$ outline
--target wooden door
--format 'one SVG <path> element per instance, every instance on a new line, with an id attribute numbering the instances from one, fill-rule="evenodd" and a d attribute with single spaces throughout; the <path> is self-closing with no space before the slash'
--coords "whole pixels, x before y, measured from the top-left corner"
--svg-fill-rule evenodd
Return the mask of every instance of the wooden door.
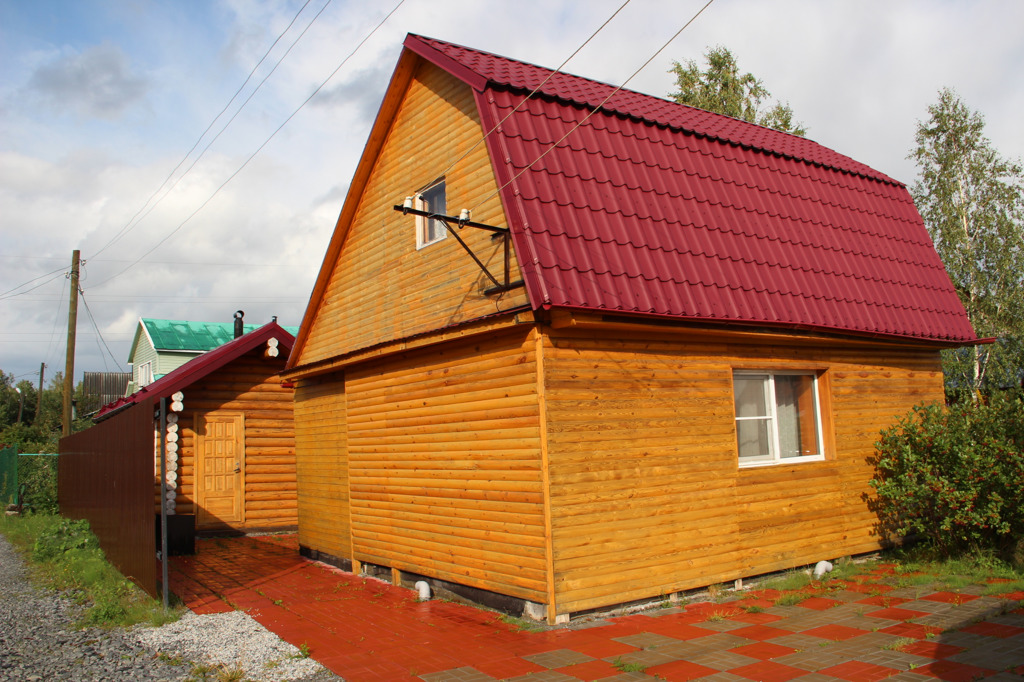
<path id="1" fill-rule="evenodd" d="M 197 526 L 241 525 L 244 521 L 244 415 L 215 413 L 197 416 L 196 481 Z"/>

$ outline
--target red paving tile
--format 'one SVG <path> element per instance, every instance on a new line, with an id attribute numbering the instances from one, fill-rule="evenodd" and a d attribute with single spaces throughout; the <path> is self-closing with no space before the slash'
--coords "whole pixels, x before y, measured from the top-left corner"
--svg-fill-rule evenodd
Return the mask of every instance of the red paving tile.
<path id="1" fill-rule="evenodd" d="M 909 623 L 899 623 L 879 630 L 882 632 L 895 635 L 901 637 L 908 637 L 918 639 L 927 639 L 929 635 L 937 635 L 944 631 L 940 627 Z"/>
<path id="2" fill-rule="evenodd" d="M 729 631 L 730 634 L 752 640 L 763 641 L 794 634 L 790 631 L 763 625 L 754 625 L 736 629 Z"/>
<path id="3" fill-rule="evenodd" d="M 953 592 L 944 591 L 931 594 L 920 598 L 922 600 L 959 605 L 972 601 L 979 598 L 978 596 Z"/>
<path id="4" fill-rule="evenodd" d="M 796 652 L 796 649 L 780 645 L 767 642 L 760 641 L 755 643 L 734 648 L 729 650 L 732 653 L 762 660 L 769 660 L 790 654 Z"/>
<path id="5" fill-rule="evenodd" d="M 731 674 L 760 682 L 783 682 L 807 675 L 807 671 L 770 661 L 760 661 L 760 662 L 729 670 Z"/>
<path id="6" fill-rule="evenodd" d="M 931 640 L 921 640 L 905 646 L 900 649 L 902 652 L 925 657 L 937 660 L 947 658 L 962 652 L 966 649 L 965 648 L 941 643 Z"/>
<path id="7" fill-rule="evenodd" d="M 999 638 L 1008 638 L 1024 633 L 1024 628 L 1003 624 L 987 622 L 981 622 L 960 629 L 960 631 Z"/>
<path id="8" fill-rule="evenodd" d="M 171 558 L 171 589 L 196 613 L 224 612 L 240 607 L 291 644 L 308 646 L 314 658 L 339 675 L 353 682 L 368 680 L 399 680 L 468 666 L 499 679 L 544 672 L 545 668 L 522 657 L 563 649 L 602 659 L 564 667 L 557 671 L 584 681 L 614 677 L 618 671 L 607 661 L 638 649 L 615 639 L 643 633 L 658 634 L 685 642 L 717 634 L 709 622 L 727 618 L 740 627 L 724 628 L 732 635 L 755 641 L 730 651 L 760 661 L 724 672 L 752 680 L 783 681 L 803 676 L 807 672 L 769 660 L 796 651 L 769 641 L 793 631 L 770 626 L 783 616 L 766 613 L 749 613 L 740 607 L 777 599 L 780 593 L 771 589 L 748 593 L 752 598 L 725 604 L 702 602 L 688 605 L 681 612 L 613 618 L 596 627 L 522 632 L 501 621 L 494 613 L 454 603 L 434 601 L 419 603 L 414 592 L 300 558 L 295 535 L 197 540 L 197 556 Z M 940 629 L 901 621 L 882 631 L 919 640 L 903 651 L 937 660 L 913 672 L 954 682 L 991 671 L 946 660 L 963 649 L 926 639 Z M 674 682 L 715 675 L 718 671 L 686 660 L 649 667 L 646 674 Z M 887 668 L 852 661 L 820 671 L 837 679 L 874 681 L 894 671 Z M 864 592 L 884 593 L 890 587 L 862 582 L 823 583 L 800 606 L 824 611 L 840 602 L 819 595 L 826 585 Z M 928 614 L 899 607 L 905 600 L 872 595 L 859 603 L 884 607 L 867 615 L 904 621 Z M 852 639 L 867 632 L 838 625 L 827 625 L 802 632 L 832 641 Z M 962 629 L 977 634 L 1006 639 L 1023 633 L 1024 628 L 984 622 Z M 966 603 L 973 596 L 943 591 L 924 598 L 953 604 Z"/>
<path id="9" fill-rule="evenodd" d="M 994 671 L 970 665 L 944 660 L 940 660 L 913 669 L 913 673 L 942 680 L 946 682 L 971 682 L 992 675 Z"/>
<path id="10" fill-rule="evenodd" d="M 809 609 L 821 611 L 836 607 L 842 604 L 843 602 L 831 599 L 819 597 L 810 597 L 799 603 L 798 606 Z"/>
<path id="11" fill-rule="evenodd" d="M 826 675 L 851 682 L 876 682 L 897 674 L 899 670 L 860 661 L 851 661 L 817 671 L 819 674 Z"/>
<path id="12" fill-rule="evenodd" d="M 694 663 L 685 661 L 675 661 L 673 662 L 650 667 L 645 672 L 650 675 L 671 682 L 686 682 L 713 675 L 720 671 Z"/>

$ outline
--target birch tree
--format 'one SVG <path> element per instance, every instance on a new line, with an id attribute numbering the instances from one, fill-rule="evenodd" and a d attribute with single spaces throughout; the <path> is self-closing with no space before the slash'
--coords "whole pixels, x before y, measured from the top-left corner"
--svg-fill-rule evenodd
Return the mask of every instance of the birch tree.
<path id="1" fill-rule="evenodd" d="M 955 394 L 969 391 L 975 397 L 980 390 L 1020 385 L 1024 360 L 1024 178 L 1020 163 L 1003 159 L 984 135 L 984 120 L 980 113 L 970 110 L 953 89 L 940 90 L 937 103 L 928 107 L 929 119 L 918 123 L 915 138 L 916 146 L 908 157 L 917 163 L 919 175 L 911 190 L 913 197 L 978 336 L 996 338 L 995 344 L 945 351 L 942 358 L 948 392 Z"/>
<path id="2" fill-rule="evenodd" d="M 806 135 L 806 128 L 800 123 L 795 121 L 793 112 L 789 105 L 778 102 L 766 107 L 765 102 L 772 95 L 752 73 L 741 74 L 736 59 L 728 48 L 717 46 L 704 53 L 708 68 L 704 70 L 693 60 L 688 60 L 685 65 L 675 61 L 669 72 L 675 74 L 678 91 L 669 95 L 675 102 L 736 118 L 800 136 Z"/>

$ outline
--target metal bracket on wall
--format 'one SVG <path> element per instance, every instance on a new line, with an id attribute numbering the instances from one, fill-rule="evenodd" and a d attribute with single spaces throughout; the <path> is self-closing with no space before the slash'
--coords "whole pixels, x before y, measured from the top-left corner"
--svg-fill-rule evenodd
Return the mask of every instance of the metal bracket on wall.
<path id="1" fill-rule="evenodd" d="M 448 231 L 471 257 L 485 275 L 495 285 L 483 291 L 486 296 L 500 293 L 523 286 L 523 281 L 510 282 L 510 259 L 511 255 L 510 232 L 508 228 L 498 227 L 461 219 L 459 217 L 436 214 L 395 204 L 394 210 L 413 215 L 437 220 L 443 224 Z M 501 239 L 503 248 L 503 278 L 500 282 L 474 252 L 470 248 L 461 237 L 455 227 L 459 230 L 465 227 L 470 227 L 492 232 L 492 240 Z"/>

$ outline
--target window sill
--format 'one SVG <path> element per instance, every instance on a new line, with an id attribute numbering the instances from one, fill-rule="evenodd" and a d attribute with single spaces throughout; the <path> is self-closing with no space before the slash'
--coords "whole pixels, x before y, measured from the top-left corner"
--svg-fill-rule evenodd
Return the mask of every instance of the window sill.
<path id="1" fill-rule="evenodd" d="M 738 462 L 738 468 L 742 470 L 791 465 L 798 465 L 816 462 L 822 462 L 827 460 L 824 456 L 810 456 L 806 457 L 791 458 L 768 461 Z"/>

